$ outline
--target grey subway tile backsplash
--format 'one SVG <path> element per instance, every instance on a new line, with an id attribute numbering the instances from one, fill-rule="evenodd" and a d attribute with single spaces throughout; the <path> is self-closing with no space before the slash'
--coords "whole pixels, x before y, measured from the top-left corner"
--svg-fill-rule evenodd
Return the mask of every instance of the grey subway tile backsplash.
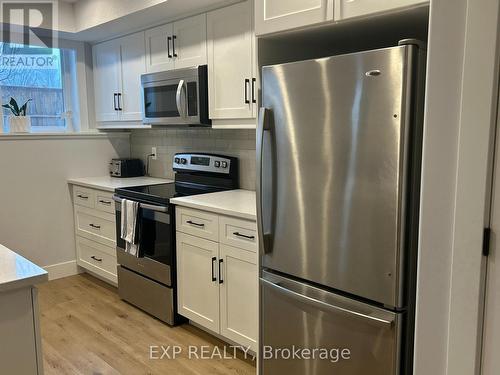
<path id="1" fill-rule="evenodd" d="M 133 130 L 131 136 L 131 157 L 140 158 L 146 163 L 152 147 L 157 147 L 158 160 L 150 160 L 149 174 L 155 177 L 174 178 L 174 173 L 172 167 L 172 161 L 176 152 L 206 152 L 238 157 L 240 162 L 240 185 L 241 189 L 255 190 L 255 130 L 228 130 L 191 128 L 192 129 L 167 129 Z"/>

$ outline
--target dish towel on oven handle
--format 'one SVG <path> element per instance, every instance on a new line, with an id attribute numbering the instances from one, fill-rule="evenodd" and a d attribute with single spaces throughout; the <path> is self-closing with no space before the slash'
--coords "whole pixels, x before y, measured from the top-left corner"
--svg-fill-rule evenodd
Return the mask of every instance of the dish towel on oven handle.
<path id="1" fill-rule="evenodd" d="M 139 257 L 139 253 L 138 234 L 139 232 L 138 228 L 139 202 L 123 199 L 121 203 L 121 237 L 125 242 L 125 252 L 135 257 Z"/>

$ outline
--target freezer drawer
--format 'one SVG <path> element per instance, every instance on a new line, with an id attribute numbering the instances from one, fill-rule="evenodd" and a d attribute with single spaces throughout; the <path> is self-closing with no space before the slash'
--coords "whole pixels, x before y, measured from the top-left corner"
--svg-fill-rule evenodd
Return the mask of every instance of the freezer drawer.
<path id="1" fill-rule="evenodd" d="M 362 374 L 379 375 L 394 375 L 399 373 L 401 331 L 403 314 L 399 314 L 356 301 L 304 284 L 265 272 L 260 280 L 261 290 L 261 316 L 260 363 L 262 375 L 284 374 L 289 375 L 358 375 Z M 293 358 L 293 350 L 298 354 Z"/>

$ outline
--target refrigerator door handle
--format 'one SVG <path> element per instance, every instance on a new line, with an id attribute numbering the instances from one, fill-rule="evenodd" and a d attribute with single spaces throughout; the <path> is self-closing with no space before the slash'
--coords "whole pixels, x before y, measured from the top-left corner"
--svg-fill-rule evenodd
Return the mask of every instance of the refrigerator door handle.
<path id="1" fill-rule="evenodd" d="M 257 152 L 256 175 L 256 184 L 257 218 L 257 223 L 258 235 L 261 252 L 265 254 L 271 251 L 266 244 L 266 242 L 270 235 L 270 233 L 264 233 L 263 215 L 262 192 L 262 173 L 264 141 L 264 133 L 271 130 L 269 118 L 271 113 L 270 109 L 261 106 L 259 113 L 257 139 Z"/>
<path id="2" fill-rule="evenodd" d="M 277 283 L 261 278 L 260 281 L 261 283 L 286 295 L 293 299 L 297 300 L 306 304 L 314 306 L 319 309 L 324 310 L 335 313 L 339 313 L 352 316 L 366 320 L 369 320 L 377 324 L 383 325 L 387 328 L 392 328 L 394 321 L 388 320 L 374 316 L 369 315 L 359 312 L 348 309 L 338 306 L 333 305 L 297 292 L 282 286 Z"/>

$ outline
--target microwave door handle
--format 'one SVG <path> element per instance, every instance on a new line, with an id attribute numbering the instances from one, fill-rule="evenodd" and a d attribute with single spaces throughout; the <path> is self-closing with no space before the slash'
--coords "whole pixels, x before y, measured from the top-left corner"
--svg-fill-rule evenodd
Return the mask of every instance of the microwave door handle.
<path id="1" fill-rule="evenodd" d="M 176 103 L 178 111 L 181 117 L 186 117 L 186 107 L 185 92 L 184 90 L 185 86 L 185 81 L 181 79 L 179 82 L 177 89 L 176 96 Z M 183 96 L 183 90 L 184 92 L 184 97 Z"/>

